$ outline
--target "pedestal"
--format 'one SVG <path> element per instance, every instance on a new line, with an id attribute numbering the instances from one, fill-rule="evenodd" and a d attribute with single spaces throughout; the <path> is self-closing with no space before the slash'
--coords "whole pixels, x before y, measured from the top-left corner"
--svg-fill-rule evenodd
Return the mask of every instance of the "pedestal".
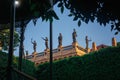
<path id="1" fill-rule="evenodd" d="M 34 52 L 32 53 L 33 57 L 33 61 L 35 61 L 37 53 L 38 52 Z"/>
<path id="2" fill-rule="evenodd" d="M 44 50 L 44 55 L 46 55 L 50 53 L 50 49 L 48 48 Z"/>
<path id="3" fill-rule="evenodd" d="M 73 42 L 72 45 L 73 47 L 77 47 L 78 46 L 78 42 Z"/>
<path id="4" fill-rule="evenodd" d="M 58 45 L 58 51 L 61 51 L 63 47 L 62 46 L 61 44 L 59 47 Z"/>

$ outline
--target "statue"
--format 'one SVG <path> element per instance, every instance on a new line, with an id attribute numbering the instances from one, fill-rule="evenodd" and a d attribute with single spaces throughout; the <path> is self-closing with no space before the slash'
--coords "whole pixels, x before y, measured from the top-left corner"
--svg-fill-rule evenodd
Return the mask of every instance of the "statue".
<path id="1" fill-rule="evenodd" d="M 46 49 L 50 48 L 48 46 L 48 38 L 47 37 L 45 38 L 42 37 L 42 38 L 45 42 Z"/>
<path id="2" fill-rule="evenodd" d="M 28 50 L 26 50 L 26 56 L 28 56 Z"/>
<path id="3" fill-rule="evenodd" d="M 34 52 L 36 52 L 36 48 L 37 44 L 35 40 L 33 42 L 31 38 L 31 43 L 33 44 L 33 48 Z"/>
<path id="4" fill-rule="evenodd" d="M 77 34 L 75 29 L 73 29 L 72 38 L 73 38 L 73 42 L 77 42 L 76 41 Z"/>
<path id="5" fill-rule="evenodd" d="M 88 40 L 88 36 L 85 37 L 86 45 L 86 49 L 88 49 L 89 40 L 90 42 L 91 40 L 92 39 Z"/>
<path id="6" fill-rule="evenodd" d="M 62 35 L 63 34 L 59 33 L 58 40 L 59 45 L 57 46 L 62 46 Z"/>

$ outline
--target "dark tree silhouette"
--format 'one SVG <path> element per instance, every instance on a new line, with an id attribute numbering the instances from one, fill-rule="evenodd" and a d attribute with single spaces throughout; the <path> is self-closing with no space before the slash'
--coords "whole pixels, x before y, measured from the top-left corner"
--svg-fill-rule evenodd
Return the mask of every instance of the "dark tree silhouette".
<path id="1" fill-rule="evenodd" d="M 114 34 L 118 34 L 120 31 L 120 14 L 119 3 L 118 1 L 120 0 L 113 0 L 115 1 L 109 0 L 52 0 L 54 1 L 54 5 L 57 4 L 63 14 L 64 10 L 64 8 L 66 8 L 71 12 L 67 14 L 69 15 L 67 16 L 73 17 L 73 21 L 78 21 L 78 26 L 80 26 L 82 21 L 86 23 L 90 22 L 88 21 L 94 22 L 95 20 L 101 25 L 111 24 L 111 31 L 114 30 L 116 30 L 116 33 Z M 16 9 L 16 21 L 26 20 L 30 20 L 33 19 L 33 23 L 36 24 L 36 18 L 42 18 L 43 22 L 44 20 L 49 21 L 47 20 L 53 21 L 53 18 L 58 20 L 59 19 L 54 10 L 51 10 L 50 0 L 22 0 L 22 4 L 21 7 Z M 0 19 L 0 23 L 8 23 L 10 19 L 10 7 L 9 0 L 2 0 L 0 3 L 0 8 L 1 12 Z"/>
<path id="2" fill-rule="evenodd" d="M 111 31 L 114 30 L 116 30 L 116 33 L 114 34 L 118 34 L 119 31 L 120 33 L 120 13 L 119 11 L 120 9 L 118 8 L 119 4 L 118 0 L 111 1 L 109 0 L 56 0 L 56 3 L 58 3 L 58 7 L 61 8 L 61 12 L 63 13 L 64 7 L 68 9 L 69 11 L 70 9 L 70 14 L 68 16 L 72 17 L 71 16 L 75 17 L 73 19 L 73 21 L 78 21 L 78 26 L 82 25 L 81 24 L 81 20 L 82 21 L 86 23 L 90 22 L 88 21 L 94 22 L 96 19 L 97 21 L 100 25 L 104 24 L 102 25 L 106 25 L 107 23 L 111 24 Z"/>

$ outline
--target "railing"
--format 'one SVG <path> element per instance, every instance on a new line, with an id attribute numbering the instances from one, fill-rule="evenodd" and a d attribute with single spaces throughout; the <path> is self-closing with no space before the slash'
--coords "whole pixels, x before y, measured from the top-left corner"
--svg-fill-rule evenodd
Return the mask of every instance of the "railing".
<path id="1" fill-rule="evenodd" d="M 35 78 L 28 75 L 23 72 L 20 71 L 15 68 L 13 68 L 12 71 L 13 80 L 38 80 L 36 79 Z"/>
<path id="2" fill-rule="evenodd" d="M 25 74 L 25 73 L 18 70 L 14 68 L 12 70 L 12 80 L 38 80 L 36 79 L 35 78 L 30 76 L 27 74 Z M 0 80 L 7 80 L 7 76 L 6 78 L 7 74 L 6 75 L 7 71 L 5 67 L 1 68 L 3 67 L 0 67 Z"/>

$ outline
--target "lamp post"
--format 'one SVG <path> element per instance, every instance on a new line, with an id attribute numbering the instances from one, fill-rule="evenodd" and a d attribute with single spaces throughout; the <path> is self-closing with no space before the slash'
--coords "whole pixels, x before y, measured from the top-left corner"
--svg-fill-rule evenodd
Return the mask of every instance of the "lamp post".
<path id="1" fill-rule="evenodd" d="M 10 38 L 9 50 L 8 55 L 8 59 L 7 72 L 7 80 L 12 80 L 12 69 L 13 55 L 13 49 L 14 39 L 14 35 L 15 21 L 15 7 L 19 5 L 19 1 L 17 0 L 11 0 L 10 11 L 10 36 L 9 40 Z"/>
<path id="2" fill-rule="evenodd" d="M 9 50 L 8 54 L 9 52 L 8 56 L 8 60 L 7 73 L 7 80 L 12 80 L 12 68 L 13 54 L 13 45 L 14 41 L 13 43 L 14 38 L 14 34 L 15 20 L 15 0 L 11 0 L 11 5 L 10 10 L 11 8 L 10 12 L 11 10 L 10 15 L 10 39 Z"/>
<path id="3" fill-rule="evenodd" d="M 54 21 L 50 20 L 50 80 L 54 79 L 53 78 L 53 77 L 52 73 L 53 75 L 52 66 L 53 59 L 52 54 L 53 54 L 52 49 L 53 49 L 52 46 L 53 42 L 52 44 L 52 22 Z M 51 8 L 51 12 L 53 9 L 53 0 L 50 0 Z"/>

